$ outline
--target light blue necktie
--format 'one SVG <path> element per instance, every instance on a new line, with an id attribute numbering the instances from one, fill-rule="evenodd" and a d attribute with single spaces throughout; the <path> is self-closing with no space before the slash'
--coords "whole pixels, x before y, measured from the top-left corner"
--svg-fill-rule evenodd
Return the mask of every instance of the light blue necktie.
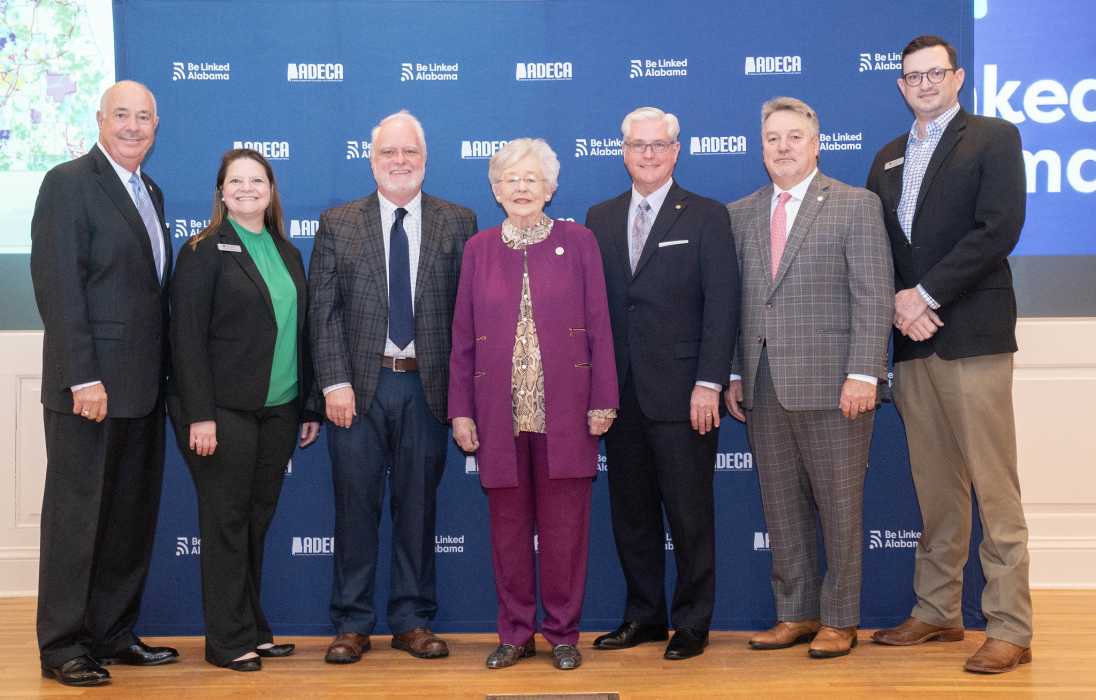
<path id="1" fill-rule="evenodd" d="M 156 275 L 158 280 L 162 279 L 162 269 L 163 264 L 161 248 L 162 242 L 162 234 L 154 205 L 146 194 L 141 182 L 137 175 L 132 173 L 129 181 L 139 213 L 144 223 L 150 241 L 154 262 Z"/>

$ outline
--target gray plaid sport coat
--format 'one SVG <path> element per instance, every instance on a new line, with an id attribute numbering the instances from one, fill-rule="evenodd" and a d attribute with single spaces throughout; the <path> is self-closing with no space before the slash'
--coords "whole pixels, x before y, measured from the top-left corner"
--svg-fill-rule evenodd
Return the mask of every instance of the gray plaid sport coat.
<path id="1" fill-rule="evenodd" d="M 322 388 L 345 382 L 352 384 L 359 416 L 367 412 L 376 391 L 388 324 L 387 271 L 377 192 L 322 213 L 309 266 L 309 322 L 317 387 Z M 447 396 L 452 317 L 464 244 L 477 230 L 476 216 L 470 209 L 422 193 L 422 236 L 414 301 L 415 317 L 415 350 L 424 393 L 433 414 L 443 423 L 447 422 Z"/>
<path id="2" fill-rule="evenodd" d="M 732 370 L 743 377 L 744 405 L 752 409 L 754 384 L 762 348 L 766 345 L 773 383 L 781 405 L 788 410 L 821 410 L 838 408 L 842 386 L 849 373 L 886 378 L 887 345 L 894 312 L 893 265 L 879 198 L 869 191 L 844 184 L 819 172 L 811 183 L 790 232 L 775 280 L 771 275 L 770 212 L 773 188 L 771 184 L 727 206 L 741 270 L 742 290 L 741 333 Z"/>

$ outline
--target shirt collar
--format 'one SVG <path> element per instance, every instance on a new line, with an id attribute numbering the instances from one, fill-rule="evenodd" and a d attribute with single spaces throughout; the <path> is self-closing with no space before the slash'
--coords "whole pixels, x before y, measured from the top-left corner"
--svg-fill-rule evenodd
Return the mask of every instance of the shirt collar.
<path id="1" fill-rule="evenodd" d="M 926 135 L 923 139 L 918 136 L 917 121 L 915 120 L 910 130 L 909 141 L 914 142 L 918 142 L 923 140 L 936 139 L 941 135 L 951 121 L 959 111 L 960 106 L 957 101 L 953 106 L 929 123 L 926 129 Z"/>
<path id="2" fill-rule="evenodd" d="M 668 194 L 669 191 L 673 184 L 673 178 L 670 178 L 665 184 L 647 196 L 640 195 L 633 184 L 630 208 L 631 207 L 630 211 L 634 210 L 643 199 L 646 199 L 651 208 L 653 213 L 657 215 Z"/>
<path id="3" fill-rule="evenodd" d="M 801 202 L 805 197 L 810 184 L 819 171 L 816 166 L 809 175 L 800 182 L 791 188 L 787 190 L 782 189 L 774 183 L 772 188 L 774 188 L 772 198 L 774 202 L 782 192 L 788 192 L 795 201 Z"/>
<path id="4" fill-rule="evenodd" d="M 102 143 L 97 141 L 97 145 L 100 151 L 106 158 L 113 168 L 120 179 L 124 182 L 128 184 L 131 174 L 136 174 L 140 178 L 140 165 L 132 172 L 116 162 L 110 155 Z"/>
<path id="5" fill-rule="evenodd" d="M 377 193 L 383 222 L 393 218 L 395 210 L 400 207 L 388 200 L 378 189 Z M 421 202 L 422 194 L 421 190 L 403 207 L 407 212 L 407 216 L 415 218 L 421 219 Z"/>

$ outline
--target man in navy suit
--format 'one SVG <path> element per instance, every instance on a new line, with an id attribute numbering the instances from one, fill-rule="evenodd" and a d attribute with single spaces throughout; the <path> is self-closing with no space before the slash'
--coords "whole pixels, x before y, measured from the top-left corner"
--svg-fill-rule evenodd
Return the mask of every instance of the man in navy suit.
<path id="1" fill-rule="evenodd" d="M 154 96 L 142 84 L 122 80 L 104 92 L 97 115 L 100 140 L 87 154 L 50 170 L 42 181 L 32 221 L 31 272 L 36 299 L 44 326 L 42 385 L 47 466 L 41 522 L 41 548 L 37 626 L 43 674 L 70 685 L 96 685 L 108 682 L 111 676 L 100 664 L 156 665 L 177 659 L 174 648 L 145 646 L 133 633 L 151 555 L 162 483 L 164 426 L 162 392 L 167 363 L 167 287 L 173 251 L 164 225 L 162 192 L 140 167 L 153 142 L 158 121 Z"/>
<path id="2" fill-rule="evenodd" d="M 589 209 L 585 225 L 595 232 L 603 259 L 621 398 L 618 418 L 606 435 L 610 498 L 614 535 L 628 590 L 623 622 L 617 629 L 594 640 L 595 649 L 618 649 L 667 638 L 663 509 L 673 538 L 677 580 L 669 617 L 676 631 L 664 654 L 668 660 L 686 659 L 704 652 L 714 599 L 714 521 L 713 476 L 720 412 L 719 394 L 729 375 L 737 330 L 739 299 L 738 267 L 726 209 L 719 203 L 684 190 L 672 179 L 680 149 L 678 118 L 654 107 L 644 107 L 631 112 L 623 121 L 624 163 L 633 181 L 629 191 Z"/>

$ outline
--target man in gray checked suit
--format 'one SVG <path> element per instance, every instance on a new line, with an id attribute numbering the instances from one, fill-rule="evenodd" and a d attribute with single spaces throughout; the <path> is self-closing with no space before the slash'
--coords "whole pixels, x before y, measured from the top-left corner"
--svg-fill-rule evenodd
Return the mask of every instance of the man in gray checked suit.
<path id="1" fill-rule="evenodd" d="M 436 490 L 442 476 L 447 450 L 447 393 L 451 325 L 464 243 L 477 229 L 473 211 L 422 193 L 427 152 L 423 130 L 418 120 L 404 110 L 384 118 L 372 132 L 372 166 L 377 192 L 322 213 L 310 263 L 309 320 L 317 384 L 323 390 L 336 502 L 334 573 L 331 614 L 337 635 L 324 659 L 331 663 L 354 663 L 370 648 L 369 637 L 376 623 L 373 595 L 378 549 L 378 532 L 387 468 L 392 516 L 392 567 L 386 619 L 393 634 L 391 645 L 423 659 L 448 656 L 448 645 L 429 630 L 436 613 L 434 550 Z"/>
<path id="2" fill-rule="evenodd" d="M 818 171 L 819 123 L 816 113 L 800 99 L 781 97 L 766 102 L 762 109 L 763 160 L 773 183 L 728 206 L 741 269 L 742 289 L 741 335 L 725 400 L 730 413 L 744 422 L 756 458 L 773 559 L 772 579 L 778 622 L 772 629 L 757 634 L 748 641 L 753 649 L 778 649 L 809 641 L 811 658 L 845 656 L 857 643 L 860 604 L 863 486 L 878 394 L 876 383 L 886 375 L 886 348 L 894 311 L 892 262 L 879 199 L 872 193 L 831 179 Z M 818 574 L 816 521 L 820 515 L 828 569 L 823 580 Z"/>

